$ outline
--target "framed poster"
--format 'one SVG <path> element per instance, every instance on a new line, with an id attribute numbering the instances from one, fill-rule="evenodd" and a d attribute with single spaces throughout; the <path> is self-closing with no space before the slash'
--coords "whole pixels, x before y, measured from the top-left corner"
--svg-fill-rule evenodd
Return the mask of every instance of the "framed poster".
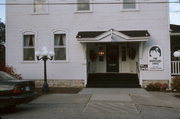
<path id="1" fill-rule="evenodd" d="M 158 46 L 152 46 L 149 48 L 148 61 L 148 70 L 163 70 L 163 57 L 162 48 Z"/>

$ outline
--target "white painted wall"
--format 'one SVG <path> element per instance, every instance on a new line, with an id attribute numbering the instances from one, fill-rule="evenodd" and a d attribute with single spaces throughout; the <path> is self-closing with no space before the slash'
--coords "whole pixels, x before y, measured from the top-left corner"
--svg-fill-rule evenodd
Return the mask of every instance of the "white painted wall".
<path id="1" fill-rule="evenodd" d="M 152 45 L 158 45 L 162 47 L 164 55 L 164 71 L 141 71 L 140 76 L 141 80 L 170 80 L 170 53 L 169 30 L 169 25 L 168 4 L 139 4 L 138 7 L 140 9 L 133 11 L 121 11 L 121 4 L 93 4 L 92 8 L 92 12 L 88 13 L 77 13 L 75 9 L 76 7 L 74 3 L 70 5 L 55 5 L 49 6 L 49 12 L 46 14 L 34 14 L 32 5 L 20 5 L 22 6 L 15 5 L 7 6 L 6 10 L 6 14 L 7 32 L 6 31 L 7 39 L 7 64 L 14 66 L 17 70 L 17 72 L 21 73 L 25 79 L 43 79 L 43 66 L 42 61 L 28 62 L 24 62 L 22 59 L 23 54 L 22 53 L 22 31 L 32 31 L 36 33 L 36 50 L 40 49 L 45 45 L 51 50 L 53 50 L 53 39 L 52 34 L 54 30 L 64 30 L 67 32 L 68 40 L 68 59 L 66 62 L 62 62 L 48 61 L 48 79 L 86 79 L 86 58 L 84 53 L 85 47 L 76 40 L 76 36 L 79 31 L 106 31 L 112 28 L 116 30 L 148 30 L 151 36 L 148 42 L 145 43 L 143 49 L 143 56 L 141 60 L 140 58 L 140 63 L 147 64 L 148 59 L 148 48 Z M 7 2 L 14 3 L 32 3 L 32 0 L 7 0 Z M 139 2 L 163 2 L 163 1 L 167 2 L 169 0 L 139 0 Z M 76 0 L 48 0 L 51 2 L 61 3 L 62 2 L 73 2 Z M 113 1 L 105 0 L 92 0 L 92 2 L 118 2 L 123 0 L 111 0 Z"/>

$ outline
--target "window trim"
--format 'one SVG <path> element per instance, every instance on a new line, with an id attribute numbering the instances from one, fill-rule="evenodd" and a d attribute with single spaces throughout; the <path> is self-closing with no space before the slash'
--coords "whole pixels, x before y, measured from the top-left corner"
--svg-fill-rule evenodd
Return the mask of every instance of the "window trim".
<path id="1" fill-rule="evenodd" d="M 132 9 L 133 8 L 125 9 L 123 8 L 123 4 L 122 5 L 121 3 L 121 7 L 120 11 L 123 12 L 134 12 L 139 11 L 139 4 L 136 4 L 136 8 Z M 139 0 L 135 0 L 135 2 L 139 2 Z M 123 3 L 123 0 L 122 1 L 122 3 Z"/>
<path id="2" fill-rule="evenodd" d="M 24 60 L 24 35 L 34 35 L 34 56 L 35 54 L 35 52 L 37 48 L 37 33 L 32 31 L 33 30 L 26 30 L 20 33 L 23 35 L 21 35 L 21 39 L 22 43 L 21 41 L 22 46 L 21 51 L 21 63 L 38 63 L 36 57 L 33 59 L 35 60 Z"/>
<path id="3" fill-rule="evenodd" d="M 45 15 L 49 14 L 49 4 L 48 6 L 49 0 L 46 0 L 46 10 L 44 11 L 40 11 L 42 12 L 35 11 L 35 0 L 33 0 L 33 1 L 32 5 L 33 3 L 32 8 L 32 14 L 35 15 Z"/>
<path id="4" fill-rule="evenodd" d="M 52 36 L 53 40 L 52 39 L 53 43 L 53 50 L 55 53 L 55 49 L 56 47 L 61 48 L 65 48 L 66 58 L 65 60 L 55 60 L 53 57 L 53 62 L 51 63 L 64 63 L 69 62 L 69 58 L 68 47 L 68 35 L 67 31 L 63 30 L 56 30 L 52 32 Z M 65 42 L 65 46 L 55 46 L 54 43 L 55 35 L 57 34 L 65 34 L 66 37 Z"/>
<path id="5" fill-rule="evenodd" d="M 93 0 L 89 0 L 90 9 L 88 10 L 78 10 L 78 0 L 76 0 L 75 11 L 75 13 L 92 13 L 93 12 L 92 9 L 92 3 L 91 5 L 92 1 Z"/>
<path id="6" fill-rule="evenodd" d="M 35 35 L 33 34 L 23 34 L 23 58 L 22 56 L 24 62 L 25 61 L 35 61 L 36 60 L 35 57 L 36 59 L 35 54 Z M 25 60 L 24 57 L 25 49 L 34 49 L 34 59 L 32 60 Z M 34 37 L 33 42 L 33 46 L 25 46 L 24 44 L 25 40 L 25 36 L 33 36 Z"/>

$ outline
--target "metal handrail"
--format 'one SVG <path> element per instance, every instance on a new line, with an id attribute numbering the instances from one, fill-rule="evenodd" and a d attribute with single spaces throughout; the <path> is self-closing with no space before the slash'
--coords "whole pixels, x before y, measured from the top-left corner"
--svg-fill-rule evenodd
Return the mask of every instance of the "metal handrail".
<path id="1" fill-rule="evenodd" d="M 90 62 L 88 62 L 87 65 L 87 74 L 89 74 L 90 70 Z"/>
<path id="2" fill-rule="evenodd" d="M 138 74 L 140 71 L 139 67 L 139 63 L 137 61 L 136 64 L 136 70 Z"/>

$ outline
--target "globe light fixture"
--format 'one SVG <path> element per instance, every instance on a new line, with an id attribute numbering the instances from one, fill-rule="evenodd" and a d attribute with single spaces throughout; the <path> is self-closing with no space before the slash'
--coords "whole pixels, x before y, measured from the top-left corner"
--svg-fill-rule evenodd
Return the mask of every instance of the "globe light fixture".
<path id="1" fill-rule="evenodd" d="M 176 51 L 173 53 L 174 57 L 180 57 L 180 50 Z"/>
<path id="2" fill-rule="evenodd" d="M 49 91 L 49 87 L 47 81 L 47 71 L 46 64 L 47 60 L 53 60 L 53 58 L 55 54 L 53 51 L 48 51 L 47 47 L 43 46 L 45 47 L 41 47 L 43 48 L 39 51 L 36 51 L 35 54 L 37 58 L 37 60 L 43 60 L 44 62 L 44 82 L 42 90 L 45 94 L 46 93 Z"/>

